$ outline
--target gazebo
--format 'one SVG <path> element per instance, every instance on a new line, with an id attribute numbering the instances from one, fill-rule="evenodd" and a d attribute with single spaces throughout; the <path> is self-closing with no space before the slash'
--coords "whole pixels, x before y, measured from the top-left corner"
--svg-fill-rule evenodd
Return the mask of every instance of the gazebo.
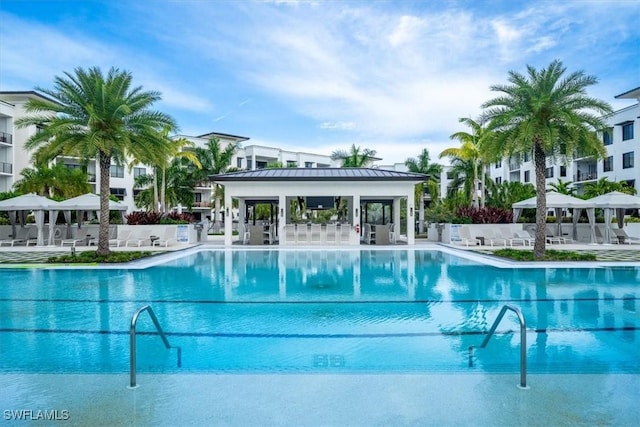
<path id="1" fill-rule="evenodd" d="M 82 228 L 82 220 L 84 212 L 96 212 L 99 218 L 100 206 L 100 196 L 92 193 L 88 193 L 83 195 L 79 196 L 59 202 L 57 209 L 63 211 L 67 228 L 67 238 L 70 238 L 71 214 L 72 211 L 77 211 L 77 216 L 78 228 Z M 109 211 L 119 211 L 122 217 L 127 209 L 127 205 L 117 201 L 109 200 Z M 53 230 L 51 227 L 50 232 L 50 242 L 53 237 Z M 124 223 L 124 218 L 122 218 L 122 222 Z"/>
<path id="2" fill-rule="evenodd" d="M 59 202 L 47 198 L 33 193 L 27 194 L 0 201 L 0 211 L 7 211 L 12 227 L 13 236 L 16 236 L 16 218 L 23 228 L 24 228 L 26 213 L 33 210 L 37 229 L 37 245 L 44 245 L 44 239 L 43 232 L 45 211 L 49 211 L 49 224 L 50 234 L 54 227 L 57 214 Z M 20 212 L 20 217 L 16 214 Z"/>
<path id="3" fill-rule="evenodd" d="M 618 226 L 620 229 L 624 227 L 624 214 L 626 209 L 640 209 L 640 197 L 619 192 L 614 191 L 584 201 L 591 207 L 603 209 L 605 222 L 605 228 L 604 241 L 609 243 L 611 234 L 611 222 L 613 213 L 615 212 Z"/>
<path id="4" fill-rule="evenodd" d="M 580 216 L 581 209 L 587 209 L 588 214 L 591 227 L 591 241 L 595 242 L 595 231 L 594 227 L 595 221 L 594 208 L 588 209 L 591 205 L 584 200 L 568 195 L 563 194 L 553 191 L 546 192 L 546 204 L 547 208 L 553 208 L 556 214 L 557 230 L 558 236 L 562 236 L 562 212 L 563 208 L 567 208 L 574 209 L 573 216 L 573 227 L 572 238 L 577 241 L 577 222 Z M 537 197 L 533 197 L 528 199 L 512 204 L 513 214 L 513 222 L 516 223 L 521 214 L 523 209 L 528 208 L 537 208 Z"/>
<path id="5" fill-rule="evenodd" d="M 414 225 L 415 221 L 414 192 L 415 185 L 426 180 L 425 175 L 414 173 L 365 168 L 270 168 L 248 171 L 243 171 L 210 176 L 210 180 L 225 187 L 224 214 L 225 222 L 224 235 L 225 245 L 232 245 L 232 223 L 231 208 L 233 200 L 237 200 L 240 214 L 239 221 L 244 222 L 245 205 L 259 202 L 267 202 L 277 207 L 275 216 L 281 245 L 289 244 L 284 233 L 284 227 L 291 219 L 289 209 L 290 203 L 301 198 L 310 198 L 332 200 L 339 198 L 346 201 L 348 206 L 347 221 L 350 227 L 348 245 L 358 245 L 360 241 L 362 206 L 369 202 L 386 202 L 392 205 L 391 215 L 397 223 L 400 218 L 400 201 L 404 198 L 407 202 L 406 226 L 407 232 L 407 244 L 411 245 L 415 244 Z"/>

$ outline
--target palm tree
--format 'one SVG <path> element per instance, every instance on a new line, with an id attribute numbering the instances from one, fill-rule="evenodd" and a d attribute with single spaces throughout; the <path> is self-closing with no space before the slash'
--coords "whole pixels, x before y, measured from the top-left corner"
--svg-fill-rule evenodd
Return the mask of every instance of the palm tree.
<path id="1" fill-rule="evenodd" d="M 585 186 L 584 195 L 587 199 L 602 195 L 613 191 L 617 191 L 632 195 L 636 195 L 636 191 L 634 187 L 628 185 L 626 181 L 616 182 L 609 181 L 607 177 L 603 177 L 594 183 L 587 183 Z"/>
<path id="2" fill-rule="evenodd" d="M 485 142 L 490 136 L 490 132 L 483 128 L 482 124 L 477 122 L 470 118 L 460 118 L 459 122 L 467 125 L 471 128 L 472 132 L 457 132 L 451 135 L 449 139 L 454 139 L 461 142 L 461 148 L 449 148 L 442 151 L 440 157 L 460 158 L 471 162 L 473 166 L 473 186 L 474 190 L 471 194 L 472 206 L 477 207 L 479 206 L 477 189 L 479 188 L 479 170 L 483 165 L 483 160 L 487 158 L 486 152 L 482 147 Z M 484 179 L 482 187 L 485 188 Z"/>
<path id="3" fill-rule="evenodd" d="M 474 188 L 475 182 L 473 178 L 473 173 L 474 165 L 472 161 L 456 157 L 452 157 L 451 166 L 447 173 L 447 175 L 451 178 L 448 184 L 447 193 L 447 197 L 451 196 L 451 194 L 463 194 L 466 200 L 466 206 L 469 206 L 472 199 L 472 195 Z"/>
<path id="4" fill-rule="evenodd" d="M 66 199 L 82 195 L 91 191 L 91 186 L 88 182 L 88 177 L 86 173 L 80 169 L 71 169 L 61 163 L 49 167 L 47 164 L 36 164 L 34 168 L 26 168 L 21 172 L 22 178 L 14 183 L 14 188 L 18 191 L 24 193 L 35 193 L 47 197 L 58 199 Z"/>
<path id="5" fill-rule="evenodd" d="M 215 175 L 224 173 L 230 171 L 230 167 L 232 158 L 240 146 L 238 142 L 230 142 L 222 149 L 219 138 L 212 136 L 207 143 L 205 148 L 196 148 L 195 152 L 202 166 L 200 176 L 204 179 L 209 179 L 209 175 Z M 213 232 L 219 232 L 220 227 L 219 214 L 221 205 L 222 189 L 218 184 L 214 183 L 214 211 Z"/>
<path id="6" fill-rule="evenodd" d="M 556 183 L 550 183 L 549 186 L 554 191 L 561 194 L 569 195 L 574 196 L 576 195 L 576 188 L 571 186 L 572 182 L 570 181 L 562 181 L 559 177 Z"/>
<path id="7" fill-rule="evenodd" d="M 409 158 L 405 160 L 405 165 L 410 172 L 427 175 L 425 182 L 416 185 L 416 203 L 419 207 L 419 233 L 424 233 L 424 207 L 424 191 L 427 181 L 432 181 L 437 183 L 440 177 L 442 170 L 442 166 L 435 163 L 430 163 L 430 156 L 428 151 L 425 147 L 417 158 Z M 437 194 L 430 193 L 431 195 L 437 199 Z M 433 188 L 433 185 L 428 186 Z"/>
<path id="8" fill-rule="evenodd" d="M 377 154 L 375 150 L 367 149 L 368 148 L 362 149 L 354 144 L 349 151 L 339 150 L 334 151 L 331 155 L 332 160 L 342 160 L 342 167 L 348 167 L 363 168 L 371 166 Z"/>
<path id="9" fill-rule="evenodd" d="M 170 116 L 150 109 L 153 103 L 161 99 L 159 92 L 143 90 L 140 86 L 131 88 L 132 74 L 112 67 L 105 76 L 99 68 L 93 67 L 88 69 L 76 68 L 73 74 L 66 71 L 64 77 L 55 77 L 53 89 L 36 89 L 52 98 L 55 102 L 31 98 L 25 105 L 26 112 L 35 114 L 15 122 L 20 127 L 39 125 L 43 130 L 29 138 L 25 145 L 28 150 L 46 146 L 43 152 L 48 154 L 50 158 L 60 155 L 97 159 L 100 173 L 100 219 L 97 254 L 108 255 L 109 221 L 110 170 L 112 162 L 123 166 L 128 158 L 141 159 L 161 158 L 167 152 L 166 141 L 158 137 L 158 130 L 168 127 L 173 129 L 177 126 Z"/>
<path id="10" fill-rule="evenodd" d="M 513 71 L 509 71 L 509 85 L 493 85 L 490 90 L 501 93 L 498 97 L 490 100 L 483 105 L 486 110 L 484 119 L 490 120 L 489 129 L 498 133 L 487 149 L 493 154 L 508 157 L 514 154 L 533 153 L 536 178 L 537 209 L 536 214 L 536 232 L 534 248 L 534 258 L 539 259 L 544 258 L 546 221 L 545 174 L 547 157 L 556 158 L 565 158 L 579 151 L 585 154 L 603 157 L 606 153 L 603 143 L 597 136 L 596 131 L 604 131 L 607 127 L 601 117 L 612 112 L 611 107 L 603 101 L 587 96 L 586 88 L 598 82 L 595 76 L 586 76 L 582 70 L 565 76 L 566 69 L 560 60 L 555 60 L 548 67 L 538 70 L 528 65 L 526 75 Z"/>

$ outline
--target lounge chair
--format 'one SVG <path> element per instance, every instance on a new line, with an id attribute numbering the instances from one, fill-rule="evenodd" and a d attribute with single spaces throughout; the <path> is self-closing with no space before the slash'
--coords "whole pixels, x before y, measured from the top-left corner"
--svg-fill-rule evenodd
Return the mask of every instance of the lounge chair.
<path id="1" fill-rule="evenodd" d="M 284 226 L 285 240 L 287 244 L 293 244 L 295 243 L 296 235 L 295 224 L 287 224 Z"/>
<path id="2" fill-rule="evenodd" d="M 474 238 L 472 238 L 470 228 L 466 226 L 461 226 L 458 232 L 459 238 L 458 242 L 467 246 L 471 245 L 470 244 L 474 246 L 478 244 L 478 241 Z"/>
<path id="3" fill-rule="evenodd" d="M 510 240 L 511 246 L 513 246 L 513 244 L 517 242 L 521 242 L 524 246 L 528 245 L 533 246 L 535 242 L 535 238 L 530 236 L 530 234 L 524 230 L 520 231 L 517 230 L 513 232 L 513 236 Z"/>
<path id="4" fill-rule="evenodd" d="M 304 244 L 308 243 L 308 226 L 305 224 L 299 224 L 297 225 L 296 236 L 296 242 L 299 243 L 304 243 Z"/>
<path id="5" fill-rule="evenodd" d="M 485 244 L 488 242 L 491 246 L 495 246 L 496 242 L 502 244 L 505 248 L 507 245 L 507 241 L 505 238 L 501 237 L 497 234 L 493 228 L 485 228 L 487 229 L 483 229 L 482 233 L 485 240 Z"/>
<path id="6" fill-rule="evenodd" d="M 28 246 L 32 243 L 37 245 L 37 240 L 35 236 L 31 236 L 32 227 L 22 227 L 17 230 L 15 238 L 0 240 L 0 246 L 5 245 L 12 247 L 16 245 L 23 245 Z"/>
<path id="7" fill-rule="evenodd" d="M 152 246 L 162 246 L 167 247 L 173 243 L 177 243 L 177 240 L 175 234 L 176 229 L 172 227 L 166 227 L 162 236 L 157 236 L 160 238 L 152 240 Z"/>
<path id="8" fill-rule="evenodd" d="M 124 246 L 127 247 L 130 245 L 140 247 L 147 242 L 151 242 L 150 237 L 153 233 L 148 229 L 133 229 L 130 236 L 125 242 Z"/>
<path id="9" fill-rule="evenodd" d="M 615 234 L 618 239 L 619 243 L 624 244 L 640 244 L 640 238 L 636 238 L 628 235 L 624 229 L 613 229 L 614 234 Z"/>

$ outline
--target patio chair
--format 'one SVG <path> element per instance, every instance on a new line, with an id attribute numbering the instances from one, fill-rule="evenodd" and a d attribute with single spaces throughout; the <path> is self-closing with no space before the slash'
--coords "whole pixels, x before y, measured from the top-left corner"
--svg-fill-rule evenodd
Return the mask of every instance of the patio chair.
<path id="1" fill-rule="evenodd" d="M 533 237 L 527 232 L 523 230 L 521 231 L 517 230 L 513 232 L 513 236 L 511 239 L 512 247 L 514 242 L 521 241 L 525 246 L 528 245 L 533 246 L 535 242 L 535 238 Z"/>
<path id="2" fill-rule="evenodd" d="M 366 223 L 363 226 L 363 239 L 364 243 L 369 244 L 375 243 L 376 235 L 375 228 L 370 225 L 372 224 Z"/>
<path id="3" fill-rule="evenodd" d="M 471 243 L 474 247 L 478 243 L 476 239 L 472 238 L 470 228 L 466 226 L 461 226 L 458 233 L 460 240 L 456 241 L 456 243 L 464 244 L 468 247 Z"/>
<path id="4" fill-rule="evenodd" d="M 162 246 L 167 247 L 173 243 L 178 243 L 175 234 L 175 228 L 171 227 L 166 227 L 164 231 L 162 236 L 158 236 L 159 238 L 152 241 L 152 246 L 158 246 L 158 247 Z"/>
<path id="5" fill-rule="evenodd" d="M 8 239 L 0 240 L 0 246 L 5 245 L 12 247 L 16 245 L 23 245 L 29 246 L 31 242 L 35 244 L 38 242 L 34 236 L 31 236 L 31 227 L 22 227 L 18 229 L 15 237 Z"/>
<path id="6" fill-rule="evenodd" d="M 334 243 L 334 245 L 337 241 L 337 228 L 336 224 L 328 224 L 326 225 L 325 234 L 325 239 L 327 243 Z"/>
<path id="7" fill-rule="evenodd" d="M 339 237 L 339 242 L 342 243 L 349 243 L 351 238 L 351 228 L 350 224 L 346 223 L 342 223 L 340 226 Z"/>
<path id="8" fill-rule="evenodd" d="M 294 244 L 296 240 L 296 235 L 295 224 L 286 224 L 284 227 L 284 231 L 286 244 Z"/>
<path id="9" fill-rule="evenodd" d="M 296 242 L 299 243 L 304 243 L 304 244 L 308 243 L 308 228 L 307 224 L 299 224 L 297 225 L 296 236 Z"/>
<path id="10" fill-rule="evenodd" d="M 491 246 L 495 246 L 496 243 L 500 243 L 504 245 L 505 248 L 507 245 L 507 240 L 504 238 L 499 236 L 493 228 L 485 228 L 487 229 L 483 229 L 482 233 L 485 240 L 485 244 L 488 242 Z"/>
<path id="11" fill-rule="evenodd" d="M 395 244 L 396 244 L 397 237 L 396 228 L 396 224 L 394 223 L 390 223 L 389 226 L 389 239 L 390 243 Z"/>
<path id="12" fill-rule="evenodd" d="M 124 246 L 127 247 L 130 245 L 140 247 L 147 242 L 151 242 L 149 238 L 152 234 L 151 229 L 135 229 L 131 230 L 131 234 L 125 242 Z"/>
<path id="13" fill-rule="evenodd" d="M 310 243 L 315 244 L 320 244 L 321 242 L 322 227 L 321 224 L 312 224 L 310 228 Z"/>
<path id="14" fill-rule="evenodd" d="M 613 231 L 618 239 L 619 243 L 624 244 L 640 244 L 640 238 L 633 237 L 628 235 L 624 229 L 613 229 Z"/>

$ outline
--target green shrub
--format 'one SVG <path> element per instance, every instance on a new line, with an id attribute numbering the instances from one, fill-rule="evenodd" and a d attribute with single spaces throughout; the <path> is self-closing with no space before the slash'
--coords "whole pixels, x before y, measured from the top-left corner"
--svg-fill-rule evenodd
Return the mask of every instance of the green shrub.
<path id="1" fill-rule="evenodd" d="M 545 256 L 539 261 L 594 261 L 597 259 L 595 254 L 569 251 L 547 249 L 545 252 Z M 532 250 L 504 249 L 500 249 L 493 252 L 493 255 L 518 261 L 536 261 Z"/>
<path id="2" fill-rule="evenodd" d="M 153 255 L 153 253 L 148 251 L 115 252 L 112 252 L 107 256 L 98 255 L 96 251 L 85 251 L 74 254 L 70 254 L 59 256 L 51 257 L 46 261 L 50 263 L 118 263 L 129 262 L 134 260 L 148 257 Z"/>

